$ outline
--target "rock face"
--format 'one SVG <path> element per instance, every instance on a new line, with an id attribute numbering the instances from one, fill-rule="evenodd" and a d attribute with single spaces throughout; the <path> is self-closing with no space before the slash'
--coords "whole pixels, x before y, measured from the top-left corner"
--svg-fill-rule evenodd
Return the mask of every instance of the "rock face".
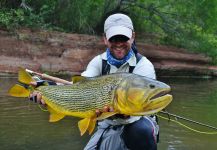
<path id="1" fill-rule="evenodd" d="M 105 51 L 105 47 L 103 41 L 101 37 L 85 35 L 71 34 L 55 32 L 41 31 L 33 31 L 26 29 L 24 29 L 12 34 L 6 31 L 0 30 L 0 72 L 13 73 L 18 72 L 18 67 L 22 67 L 34 70 L 34 71 L 45 72 L 63 73 L 74 74 L 80 74 L 86 67 L 89 61 L 95 56 Z M 182 75 L 206 75 L 217 76 L 217 66 L 209 66 L 211 59 L 201 54 L 196 54 L 187 52 L 183 49 L 179 49 L 172 47 L 161 46 L 151 45 L 144 44 L 140 42 L 137 45 L 139 52 L 145 56 L 152 61 L 157 71 L 157 75 Z"/>

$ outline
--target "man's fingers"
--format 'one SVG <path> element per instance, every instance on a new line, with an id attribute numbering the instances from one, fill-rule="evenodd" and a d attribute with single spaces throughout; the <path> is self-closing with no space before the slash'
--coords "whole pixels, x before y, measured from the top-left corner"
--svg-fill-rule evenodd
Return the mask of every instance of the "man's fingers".
<path id="1" fill-rule="evenodd" d="M 40 103 L 42 98 L 42 97 L 41 93 L 37 93 L 37 102 Z"/>
<path id="2" fill-rule="evenodd" d="M 32 81 L 31 83 L 30 81 L 30 85 L 35 86 L 37 86 L 37 82 Z"/>
<path id="3" fill-rule="evenodd" d="M 41 103 L 42 105 L 46 105 L 45 101 L 42 99 L 41 98 Z"/>
<path id="4" fill-rule="evenodd" d="M 45 102 L 42 98 L 42 94 L 39 92 L 34 91 L 34 92 L 29 95 L 29 98 L 30 100 L 35 102 L 36 103 L 40 104 L 45 105 Z"/>
<path id="5" fill-rule="evenodd" d="M 100 116 L 100 115 L 102 112 L 98 109 L 95 110 L 96 116 Z"/>
<path id="6" fill-rule="evenodd" d="M 107 112 L 113 112 L 114 110 L 115 109 L 111 106 L 107 106 L 107 105 L 102 108 L 104 109 L 96 109 L 95 112 L 97 116 L 100 116 L 102 113 Z"/>
<path id="7" fill-rule="evenodd" d="M 102 110 L 99 111 L 104 112 L 113 112 L 114 110 L 115 109 L 111 106 L 104 106 Z"/>
<path id="8" fill-rule="evenodd" d="M 103 108 L 103 112 L 109 112 L 109 106 L 104 106 Z"/>
<path id="9" fill-rule="evenodd" d="M 109 112 L 114 112 L 114 109 L 111 105 L 109 108 Z"/>
<path id="10" fill-rule="evenodd" d="M 45 101 L 42 99 L 42 95 L 39 91 L 37 94 L 37 103 L 44 105 L 45 105 Z"/>
<path id="11" fill-rule="evenodd" d="M 32 92 L 29 96 L 29 98 L 32 102 L 33 101 L 33 97 Z"/>

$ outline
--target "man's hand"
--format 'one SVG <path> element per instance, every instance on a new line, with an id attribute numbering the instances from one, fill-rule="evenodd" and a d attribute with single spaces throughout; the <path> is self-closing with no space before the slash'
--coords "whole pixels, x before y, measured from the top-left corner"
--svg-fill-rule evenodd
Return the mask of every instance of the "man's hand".
<path id="1" fill-rule="evenodd" d="M 98 109 L 95 110 L 97 116 L 99 116 L 103 113 L 106 112 L 113 112 L 114 110 L 114 108 L 110 106 L 104 106 L 102 110 Z"/>
<path id="2" fill-rule="evenodd" d="M 45 102 L 42 98 L 42 96 L 40 92 L 35 92 L 35 91 L 29 95 L 29 98 L 30 100 L 35 102 L 36 103 L 40 104 L 45 105 Z"/>
<path id="3" fill-rule="evenodd" d="M 29 98 L 30 100 L 36 103 L 40 104 L 45 105 L 45 102 L 42 98 L 42 96 L 40 92 L 35 91 L 32 93 L 30 93 Z M 31 85 L 35 87 L 37 86 L 37 82 L 30 82 L 30 86 Z"/>

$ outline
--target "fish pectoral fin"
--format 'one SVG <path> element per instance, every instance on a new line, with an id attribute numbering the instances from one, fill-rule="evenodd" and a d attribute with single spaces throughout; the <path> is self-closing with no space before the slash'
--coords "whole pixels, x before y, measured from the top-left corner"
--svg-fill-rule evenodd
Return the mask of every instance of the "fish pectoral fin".
<path id="1" fill-rule="evenodd" d="M 118 114 L 118 112 L 106 112 L 102 113 L 98 118 L 97 116 L 97 120 L 102 120 L 110 117 L 116 114 Z"/>
<path id="2" fill-rule="evenodd" d="M 50 113 L 49 122 L 56 122 L 64 118 L 65 116 L 66 115 L 57 112 L 50 107 L 48 105 L 47 108 Z"/>
<path id="3" fill-rule="evenodd" d="M 85 118 L 83 119 L 78 122 L 78 126 L 80 131 L 81 137 L 88 129 L 89 131 L 89 127 L 91 120 L 90 118 Z"/>
<path id="4" fill-rule="evenodd" d="M 18 84 L 15 84 L 14 86 L 10 88 L 8 92 L 9 94 L 10 95 L 16 97 L 28 97 L 30 95 L 30 91 L 24 87 Z"/>
<path id="5" fill-rule="evenodd" d="M 56 122 L 64 118 L 66 116 L 62 114 L 59 114 L 55 113 L 57 114 L 51 113 L 49 118 L 49 122 Z"/>

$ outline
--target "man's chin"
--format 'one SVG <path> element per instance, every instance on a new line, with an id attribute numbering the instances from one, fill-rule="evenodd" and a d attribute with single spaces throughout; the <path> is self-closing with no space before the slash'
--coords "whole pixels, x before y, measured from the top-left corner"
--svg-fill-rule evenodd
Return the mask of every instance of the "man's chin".
<path id="1" fill-rule="evenodd" d="M 114 57 L 119 60 L 122 60 L 123 59 L 125 55 L 121 54 L 116 54 Z"/>

